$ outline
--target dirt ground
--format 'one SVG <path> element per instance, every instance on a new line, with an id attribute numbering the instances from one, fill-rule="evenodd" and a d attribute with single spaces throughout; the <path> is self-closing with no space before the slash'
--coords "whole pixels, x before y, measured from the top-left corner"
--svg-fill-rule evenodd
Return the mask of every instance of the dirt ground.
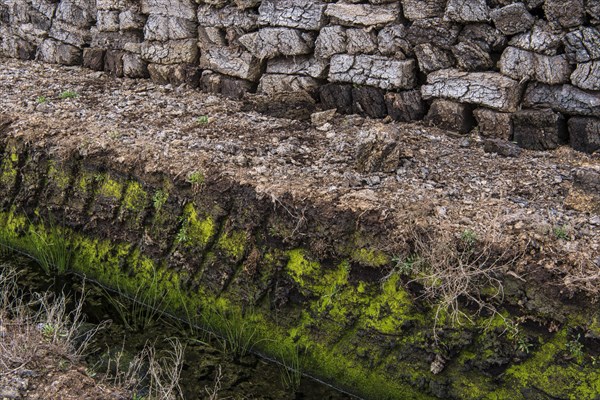
<path id="1" fill-rule="evenodd" d="M 151 82 L 112 78 L 101 72 L 0 58 L 0 114 L 4 121 L 12 121 L 3 134 L 25 138 L 39 146 L 48 146 L 58 155 L 76 150 L 83 156 L 106 157 L 107 161 L 130 171 L 164 171 L 177 176 L 186 176 L 197 170 L 230 178 L 254 188 L 256 192 L 275 201 L 286 193 L 298 202 L 329 205 L 340 210 L 350 209 L 358 213 L 377 210 L 381 218 L 395 226 L 389 241 L 406 236 L 407 221 L 416 219 L 431 226 L 441 226 L 457 235 L 469 231 L 482 235 L 501 235 L 506 246 L 524 246 L 528 252 L 514 266 L 514 272 L 527 281 L 527 273 L 534 268 L 554 271 L 567 287 L 582 289 L 592 294 L 600 292 L 600 195 L 597 184 L 600 174 L 600 155 L 581 154 L 566 146 L 545 152 L 523 150 L 518 157 L 505 157 L 484 151 L 483 140 L 475 132 L 464 136 L 442 131 L 420 123 L 406 124 L 341 115 L 321 116 L 324 121 L 278 118 L 264 114 L 290 98 L 269 99 L 254 95 L 238 102 L 184 87 L 158 86 Z M 299 106 L 289 114 L 304 117 L 311 113 Z"/>
<path id="2" fill-rule="evenodd" d="M 10 320 L 5 322 L 0 331 L 2 350 L 9 352 L 9 348 L 15 344 L 23 345 L 18 352 L 14 352 L 15 358 L 5 354 L 8 360 L 12 359 L 14 368 L 10 369 L 0 366 L 0 399 L 5 400 L 123 400 L 131 398 L 131 393 L 101 381 L 81 360 L 74 357 L 60 345 L 54 344 L 43 335 L 41 331 L 34 326 L 13 326 Z M 16 361 L 16 357 L 23 358 Z"/>

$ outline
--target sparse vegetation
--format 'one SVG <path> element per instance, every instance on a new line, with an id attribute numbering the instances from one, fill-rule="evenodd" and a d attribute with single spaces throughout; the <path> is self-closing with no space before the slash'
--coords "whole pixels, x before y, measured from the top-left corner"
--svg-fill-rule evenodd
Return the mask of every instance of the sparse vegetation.
<path id="1" fill-rule="evenodd" d="M 197 193 L 200 189 L 204 183 L 204 175 L 199 171 L 197 170 L 190 173 L 187 178 L 187 182 L 191 184 L 193 192 Z"/>
<path id="2" fill-rule="evenodd" d="M 44 96 L 38 96 L 36 99 L 36 103 L 40 104 L 44 104 L 48 102 L 48 99 Z"/>
<path id="3" fill-rule="evenodd" d="M 555 226 L 553 230 L 554 236 L 559 239 L 566 240 L 570 239 L 569 238 L 569 237 L 566 227 L 562 226 Z"/>
<path id="4" fill-rule="evenodd" d="M 579 341 L 581 337 L 579 333 L 576 337 L 566 343 L 566 348 L 570 355 L 579 360 L 583 358 L 584 354 L 583 350 L 584 348 L 583 344 Z"/>
<path id="5" fill-rule="evenodd" d="M 209 117 L 207 115 L 203 115 L 196 118 L 196 123 L 203 125 L 209 123 Z"/>
<path id="6" fill-rule="evenodd" d="M 256 344 L 260 341 L 256 327 L 249 317 L 252 313 L 251 311 L 247 312 L 245 316 L 242 311 L 237 308 L 229 311 L 221 308 L 217 306 L 213 306 L 204 316 L 204 323 L 213 332 L 220 333 L 212 335 L 214 340 L 225 354 L 229 354 L 239 359 L 249 353 Z"/>
<path id="7" fill-rule="evenodd" d="M 67 91 L 64 91 L 59 94 L 59 98 L 64 100 L 65 99 L 70 99 L 75 98 L 79 96 L 78 93 L 70 90 L 65 90 Z"/>
<path id="8" fill-rule="evenodd" d="M 280 359 L 281 363 L 280 368 L 280 375 L 283 386 L 290 391 L 295 392 L 299 389 L 302 378 L 302 367 L 300 350 L 297 344 L 292 347 L 287 349 L 287 351 L 281 349 Z"/>
<path id="9" fill-rule="evenodd" d="M 139 286 L 136 290 L 133 297 L 128 297 L 122 294 L 122 290 L 118 288 L 116 294 L 105 290 L 106 297 L 117 312 L 126 328 L 131 331 L 144 331 L 161 319 L 165 312 L 167 293 L 162 292 L 157 288 L 158 277 L 156 271 L 153 271 L 153 276 L 151 280 L 143 285 Z"/>
<path id="10" fill-rule="evenodd" d="M 3 336 L 4 340 L 0 340 L 0 370 L 5 372 L 19 370 L 27 367 L 38 357 L 37 352 L 46 346 L 50 346 L 53 353 L 72 363 L 78 362 L 85 352 L 93 336 L 101 329 L 105 328 L 107 323 L 100 324 L 91 330 L 84 332 L 81 328 L 85 320 L 82 310 L 84 299 L 83 295 L 68 307 L 71 299 L 64 294 L 56 296 L 49 292 L 45 293 L 28 293 L 19 288 L 17 281 L 18 274 L 12 266 L 0 265 L 0 321 L 6 330 Z"/>
<path id="11" fill-rule="evenodd" d="M 165 190 L 159 189 L 154 194 L 152 200 L 153 206 L 156 212 L 159 212 L 162 208 L 168 199 L 169 195 Z"/>
<path id="12" fill-rule="evenodd" d="M 413 258 L 407 268 L 411 268 L 413 280 L 423 285 L 425 298 L 429 299 L 436 307 L 434 327 L 434 331 L 440 322 L 446 321 L 454 325 L 459 325 L 466 321 L 473 322 L 473 315 L 485 310 L 494 314 L 496 310 L 492 299 L 503 297 L 503 287 L 498 275 L 518 256 L 513 248 L 502 243 L 503 238 L 497 232 L 489 231 L 479 236 L 470 230 L 464 230 L 457 241 L 447 228 L 437 225 L 425 230 L 415 230 L 413 238 L 414 253 L 418 254 L 418 258 Z M 468 312 L 459 304 L 463 302 L 476 306 L 475 312 Z M 487 288 L 484 297 L 482 288 Z"/>
<path id="13" fill-rule="evenodd" d="M 71 266 L 72 254 L 70 246 L 70 240 L 66 234 L 59 229 L 52 226 L 36 229 L 31 224 L 28 235 L 21 239 L 18 248 L 13 243 L 12 238 L 6 235 L 0 235 L 0 246 L 5 257 L 7 252 L 18 253 L 27 257 L 38 263 L 49 276 L 65 274 Z"/>

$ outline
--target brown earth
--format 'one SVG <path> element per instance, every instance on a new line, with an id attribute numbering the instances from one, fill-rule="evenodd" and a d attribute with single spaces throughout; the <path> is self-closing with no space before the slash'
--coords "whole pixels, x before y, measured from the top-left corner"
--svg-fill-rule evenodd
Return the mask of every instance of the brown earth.
<path id="1" fill-rule="evenodd" d="M 23 399 L 34 400 L 123 400 L 132 398 L 130 393 L 121 388 L 117 388 L 95 376 L 78 357 L 74 357 L 65 347 L 64 343 L 55 343 L 47 338 L 34 326 L 14 326 L 10 321 L 4 321 L 4 326 L 0 325 L 1 350 L 6 351 L 14 344 L 19 343 L 21 347 L 17 356 L 22 359 L 17 363 L 13 356 L 6 359 L 15 361 L 9 366 L 0 365 L 0 399 L 15 400 Z"/>
<path id="2" fill-rule="evenodd" d="M 328 123 L 312 124 L 304 119 L 274 118 L 263 113 L 293 105 L 301 105 L 290 112 L 297 117 L 311 101 L 293 95 L 272 99 L 254 95 L 238 102 L 184 87 L 158 86 L 149 81 L 118 79 L 77 67 L 62 67 L 0 58 L 0 110 L 3 134 L 24 139 L 34 146 L 48 148 L 57 156 L 66 158 L 75 153 L 119 170 L 145 176 L 160 172 L 182 180 L 197 170 L 207 176 L 247 185 L 277 206 L 285 197 L 297 207 L 289 212 L 297 218 L 300 235 L 304 216 L 298 212 L 314 206 L 327 209 L 333 218 L 348 211 L 371 230 L 380 230 L 380 249 L 392 254 L 400 252 L 416 226 L 440 227 L 456 236 L 468 231 L 503 238 L 498 243 L 522 250 L 522 255 L 511 269 L 524 281 L 534 272 L 559 284 L 560 291 L 582 289 L 589 294 L 598 294 L 600 283 L 600 194 L 594 184 L 600 171 L 600 157 L 577 152 L 566 146 L 552 152 L 522 151 L 518 157 L 505 157 L 484 151 L 483 140 L 474 132 L 463 137 L 421 124 L 405 124 L 335 114 Z M 60 98 L 66 90 L 77 94 L 72 98 Z"/>

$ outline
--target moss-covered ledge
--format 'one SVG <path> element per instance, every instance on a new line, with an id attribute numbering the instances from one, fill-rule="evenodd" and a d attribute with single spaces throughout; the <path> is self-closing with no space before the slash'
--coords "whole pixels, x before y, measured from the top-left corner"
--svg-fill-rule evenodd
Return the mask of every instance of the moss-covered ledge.
<path id="1" fill-rule="evenodd" d="M 171 312 L 219 331 L 243 320 L 246 332 L 252 332 L 255 349 L 277 358 L 297 351 L 301 356 L 303 370 L 368 399 L 454 398 L 459 399 L 597 399 L 600 392 L 600 315 L 596 306 L 582 301 L 557 302 L 556 319 L 539 308 L 522 306 L 525 292 L 530 305 L 545 300 L 543 291 L 531 293 L 517 277 L 501 276 L 506 300 L 494 300 L 494 287 L 481 288 L 480 299 L 494 303 L 495 311 L 475 313 L 467 299 L 460 299 L 464 318 L 452 318 L 452 310 L 428 300 L 419 276 L 417 247 L 408 248 L 406 254 L 391 253 L 383 246 L 386 229 L 380 224 L 369 224 L 366 217 L 317 205 L 296 204 L 292 199 L 278 199 L 280 206 L 255 194 L 251 187 L 222 179 L 208 170 L 186 177 L 135 174 L 77 154 L 57 159 L 45 149 L 5 137 L 1 142 L 0 183 L 0 237 L 2 245 L 28 252 L 43 251 L 55 257 L 49 267 L 55 274 L 70 268 L 131 295 L 143 291 L 146 298 L 158 297 Z M 458 239 L 465 246 L 476 239 L 467 236 Z"/>

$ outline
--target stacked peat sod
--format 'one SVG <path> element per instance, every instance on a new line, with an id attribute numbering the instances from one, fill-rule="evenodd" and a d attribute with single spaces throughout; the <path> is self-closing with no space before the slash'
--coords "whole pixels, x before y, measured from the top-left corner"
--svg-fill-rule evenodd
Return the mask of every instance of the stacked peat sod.
<path id="1" fill-rule="evenodd" d="M 250 91 L 271 94 L 301 90 L 320 100 L 326 108 L 378 118 L 388 115 L 399 122 L 425 119 L 442 128 L 468 133 L 477 123 L 481 135 L 515 141 L 525 149 L 552 149 L 568 141 L 575 149 L 592 153 L 600 149 L 600 2 L 596 0 L 373 0 L 367 1 L 262 0 L 0 0 L 0 55 L 105 70 L 119 77 L 150 78 L 158 83 L 187 84 L 238 98 Z"/>

